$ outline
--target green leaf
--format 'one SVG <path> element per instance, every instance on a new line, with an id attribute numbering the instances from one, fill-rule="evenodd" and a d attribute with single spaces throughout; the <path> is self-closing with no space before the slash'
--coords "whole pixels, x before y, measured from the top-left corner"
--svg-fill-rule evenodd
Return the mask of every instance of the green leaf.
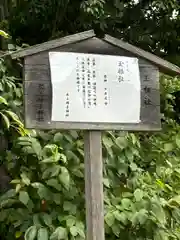
<path id="1" fill-rule="evenodd" d="M 32 212 L 33 208 L 34 208 L 34 204 L 32 200 L 30 199 L 28 202 L 27 207 L 30 212 Z"/>
<path id="2" fill-rule="evenodd" d="M 118 171 L 119 175 L 124 174 L 126 177 L 128 174 L 128 169 L 129 165 L 125 163 L 119 163 L 118 166 Z"/>
<path id="3" fill-rule="evenodd" d="M 4 87 L 2 83 L 0 81 L 0 91 L 3 91 L 4 89 Z"/>
<path id="4" fill-rule="evenodd" d="M 52 156 L 53 154 L 53 156 L 58 153 L 58 146 L 55 144 L 47 144 L 43 149 L 43 156 L 45 157 L 49 157 L 51 155 Z"/>
<path id="5" fill-rule="evenodd" d="M 153 200 L 152 205 L 152 211 L 154 214 L 154 215 L 159 222 L 163 224 L 166 224 L 166 215 L 164 210 L 162 206 L 161 205 L 161 204 L 158 200 L 157 198 L 157 200 Z"/>
<path id="6" fill-rule="evenodd" d="M 26 186 L 30 185 L 30 180 L 27 176 L 26 173 L 22 173 L 21 176 L 21 178 L 24 184 L 28 185 Z"/>
<path id="7" fill-rule="evenodd" d="M 34 152 L 32 148 L 33 147 L 27 146 L 26 146 L 22 148 L 22 150 L 25 154 L 29 155 L 27 154 L 34 154 Z"/>
<path id="8" fill-rule="evenodd" d="M 33 214 L 33 224 L 38 227 L 41 226 L 40 218 L 39 214 Z"/>
<path id="9" fill-rule="evenodd" d="M 20 191 L 19 194 L 19 200 L 25 205 L 27 205 L 30 198 L 29 197 L 28 193 L 24 191 Z"/>
<path id="10" fill-rule="evenodd" d="M 0 113 L 5 124 L 7 129 L 11 128 L 10 127 L 10 122 L 8 118 L 8 117 L 1 112 Z"/>
<path id="11" fill-rule="evenodd" d="M 46 228 L 42 228 L 42 227 L 38 230 L 37 239 L 38 240 L 48 240 L 49 239 L 48 234 L 49 236 L 48 231 Z"/>
<path id="12" fill-rule="evenodd" d="M 40 163 L 53 163 L 54 161 L 54 159 L 52 155 L 51 157 L 43 159 Z"/>
<path id="13" fill-rule="evenodd" d="M 4 111 L 4 112 L 11 117 L 14 122 L 18 125 L 23 127 L 23 125 L 19 118 L 14 112 L 7 110 Z"/>
<path id="14" fill-rule="evenodd" d="M 180 148 L 180 136 L 179 133 L 176 137 L 176 139 L 175 139 L 177 147 Z"/>
<path id="15" fill-rule="evenodd" d="M 143 225 L 146 221 L 148 218 L 148 213 L 146 209 L 141 209 L 141 210 L 137 212 L 133 215 L 134 216 L 130 218 L 130 222 L 131 221 L 133 225 L 139 225 L 139 224 Z"/>
<path id="16" fill-rule="evenodd" d="M 117 211 L 113 212 L 114 217 L 119 221 L 125 225 L 127 224 L 128 220 L 128 219 L 125 213 L 123 212 L 122 212 Z"/>
<path id="17" fill-rule="evenodd" d="M 60 143 L 63 139 L 63 134 L 61 133 L 56 133 L 54 136 L 54 142 L 56 143 Z"/>
<path id="18" fill-rule="evenodd" d="M 126 157 L 130 163 L 131 162 L 134 160 L 134 155 L 132 151 L 132 150 L 127 148 L 124 152 Z"/>
<path id="19" fill-rule="evenodd" d="M 38 157 L 42 156 L 41 155 L 41 153 L 42 149 L 40 144 L 37 139 L 33 138 L 31 139 L 32 143 L 32 148 Z"/>
<path id="20" fill-rule="evenodd" d="M 105 221 L 110 228 L 114 223 L 115 221 L 115 217 L 113 213 L 114 212 L 108 212 L 105 216 Z"/>
<path id="21" fill-rule="evenodd" d="M 118 238 L 121 230 L 121 229 L 119 225 L 115 224 L 112 226 L 112 230 L 115 236 L 116 235 Z"/>
<path id="22" fill-rule="evenodd" d="M 57 228 L 56 229 L 52 234 L 50 237 L 50 240 L 56 240 L 67 239 L 68 235 L 68 233 L 66 229 L 67 228 L 59 227 Z"/>
<path id="23" fill-rule="evenodd" d="M 169 238 L 167 234 L 164 230 L 156 230 L 154 237 L 154 240 L 168 240 Z"/>
<path id="24" fill-rule="evenodd" d="M 37 227 L 36 226 L 32 226 L 28 228 L 25 233 L 25 240 L 34 240 L 36 238 L 37 232 Z"/>
<path id="25" fill-rule="evenodd" d="M 4 37 L 5 38 L 9 38 L 10 37 L 9 34 L 2 30 L 0 30 L 0 36 Z"/>
<path id="26" fill-rule="evenodd" d="M 76 221 L 76 218 L 73 216 L 72 215 L 68 216 L 68 219 L 66 221 L 66 223 L 67 227 L 71 227 L 75 225 Z"/>
<path id="27" fill-rule="evenodd" d="M 133 145 L 134 144 L 135 145 L 138 141 L 138 140 L 135 134 L 131 133 L 128 135 L 131 137 Z"/>
<path id="28" fill-rule="evenodd" d="M 68 171 L 67 168 L 63 167 L 61 167 L 61 172 L 59 176 L 59 180 L 62 185 L 63 185 L 66 190 L 69 190 L 70 186 L 70 176 Z"/>
<path id="29" fill-rule="evenodd" d="M 114 143 L 113 143 L 112 139 L 106 136 L 103 136 L 103 143 L 107 149 L 111 148 L 112 147 Z"/>
<path id="30" fill-rule="evenodd" d="M 43 199 L 47 200 L 51 200 L 51 198 L 52 194 L 50 190 L 41 183 L 35 182 L 37 183 L 32 183 L 32 185 L 31 183 L 32 187 L 37 188 L 37 192 L 40 198 Z"/>
<path id="31" fill-rule="evenodd" d="M 82 226 L 78 224 L 78 221 L 76 224 L 76 230 L 81 237 L 84 238 L 85 238 L 84 225 L 82 228 Z"/>
<path id="32" fill-rule="evenodd" d="M 141 201 L 143 197 L 143 195 L 144 195 L 142 190 L 138 189 L 136 189 L 134 193 L 134 196 L 137 202 Z"/>
<path id="33" fill-rule="evenodd" d="M 0 202 L 4 201 L 5 200 L 9 200 L 7 199 L 12 198 L 16 196 L 16 192 L 15 189 L 11 189 L 5 193 L 1 196 L 0 197 Z"/>
<path id="34" fill-rule="evenodd" d="M 75 224 L 76 228 L 76 232 L 77 231 L 79 235 L 76 239 L 85 239 L 85 228 L 84 223 L 80 221 L 76 221 L 76 226 Z"/>
<path id="35" fill-rule="evenodd" d="M 172 198 L 168 201 L 168 205 L 171 207 L 179 207 L 180 205 L 180 195 L 179 195 L 177 196 L 176 196 Z"/>
<path id="36" fill-rule="evenodd" d="M 67 151 L 66 152 L 66 156 L 69 161 L 72 160 L 77 164 L 80 164 L 80 159 L 73 151 L 69 150 Z"/>
<path id="37" fill-rule="evenodd" d="M 52 216 L 46 213 L 43 213 L 42 212 L 41 217 L 46 225 L 49 226 L 53 225 L 52 224 Z"/>
<path id="38" fill-rule="evenodd" d="M 8 105 L 8 103 L 4 97 L 0 96 L 0 105 L 2 103 L 6 105 Z"/>
<path id="39" fill-rule="evenodd" d="M 47 185 L 52 187 L 59 191 L 63 190 L 62 189 L 62 187 L 59 183 L 57 179 L 49 179 L 47 182 L 46 181 Z"/>
<path id="40" fill-rule="evenodd" d="M 9 208 L 13 206 L 11 205 L 18 204 L 18 201 L 14 199 L 9 199 L 2 201 L 0 204 L 0 208 Z"/>
<path id="41" fill-rule="evenodd" d="M 164 148 L 163 148 L 165 152 L 171 152 L 174 148 L 174 144 L 172 143 L 165 143 L 164 146 Z"/>
<path id="42" fill-rule="evenodd" d="M 18 144 L 24 146 L 31 146 L 32 142 L 31 141 L 31 137 L 23 136 L 24 137 L 19 137 L 18 140 Z"/>
<path id="43" fill-rule="evenodd" d="M 23 235 L 23 233 L 19 231 L 16 231 L 15 233 L 15 237 L 16 239 L 19 238 Z"/>
<path id="44" fill-rule="evenodd" d="M 63 163 L 67 163 L 67 159 L 66 155 L 62 154 L 59 154 L 60 158 L 60 159 Z"/>
<path id="45" fill-rule="evenodd" d="M 128 141 L 127 141 L 126 137 L 118 137 L 116 140 L 116 142 L 117 146 L 121 148 L 121 149 L 125 149 L 128 145 Z"/>
<path id="46" fill-rule="evenodd" d="M 48 179 L 52 177 L 58 176 L 61 168 L 59 165 L 55 165 L 51 167 L 49 166 L 43 173 L 42 178 L 44 179 Z"/>
<path id="47" fill-rule="evenodd" d="M 129 210 L 131 206 L 132 203 L 130 199 L 126 198 L 122 199 L 121 203 L 123 208 L 127 210 Z"/>
<path id="48" fill-rule="evenodd" d="M 76 226 L 72 226 L 71 228 L 70 226 L 70 232 L 72 236 L 76 237 L 78 234 L 78 228 L 77 230 Z"/>
<path id="49" fill-rule="evenodd" d="M 61 156 L 61 154 L 57 152 L 57 153 L 52 156 L 48 158 L 46 158 L 41 161 L 41 163 L 56 163 L 60 160 Z"/>
<path id="50" fill-rule="evenodd" d="M 110 182 L 108 178 L 103 178 L 103 183 L 105 187 L 110 188 Z"/>
<path id="51" fill-rule="evenodd" d="M 71 202 L 65 201 L 63 205 L 64 212 L 65 211 L 67 211 L 73 214 L 77 213 L 76 212 L 76 207 L 77 209 L 76 205 L 72 204 Z"/>
<path id="52" fill-rule="evenodd" d="M 57 205 L 61 205 L 62 201 L 62 195 L 58 193 L 54 193 L 53 196 L 53 200 Z"/>
<path id="53" fill-rule="evenodd" d="M 138 168 L 136 164 L 132 162 L 130 165 L 130 167 L 133 172 L 137 171 L 137 167 Z"/>
<path id="54" fill-rule="evenodd" d="M 21 180 L 19 179 L 13 179 L 11 182 L 11 184 L 20 184 L 21 182 Z"/>
<path id="55" fill-rule="evenodd" d="M 77 166 L 73 169 L 71 169 L 71 173 L 74 175 L 79 178 L 84 178 L 84 174 L 81 170 L 77 168 Z"/>
<path id="56" fill-rule="evenodd" d="M 9 215 L 9 211 L 6 209 L 2 209 L 4 210 L 0 211 L 0 222 L 4 222 L 8 217 Z"/>

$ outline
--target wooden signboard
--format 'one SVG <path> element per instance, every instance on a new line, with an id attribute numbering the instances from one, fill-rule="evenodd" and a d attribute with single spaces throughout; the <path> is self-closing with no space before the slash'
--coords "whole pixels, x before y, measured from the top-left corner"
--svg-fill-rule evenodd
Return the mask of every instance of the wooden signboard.
<path id="1" fill-rule="evenodd" d="M 25 80 L 24 84 L 25 102 L 25 125 L 27 128 L 44 129 L 67 129 L 112 130 L 124 130 L 141 131 L 160 130 L 160 111 L 159 88 L 159 72 L 158 68 L 145 60 L 140 58 L 136 58 L 133 54 L 125 53 L 120 49 L 108 44 L 101 40 L 97 39 L 91 39 L 73 45 L 68 47 L 56 49 L 28 56 L 24 60 L 24 68 Z M 92 121 L 89 117 L 89 121 L 78 118 L 77 121 L 65 121 L 64 117 L 60 121 L 52 118 L 53 96 L 53 90 L 51 74 L 54 75 L 51 70 L 49 54 L 56 52 L 59 53 L 67 53 L 71 50 L 82 52 L 90 52 L 93 54 L 99 54 L 101 47 L 104 53 L 105 53 L 107 47 L 112 49 L 108 52 L 117 53 L 114 55 L 108 54 L 113 59 L 114 59 L 112 65 L 110 64 L 108 68 L 116 71 L 109 81 L 110 82 L 120 81 L 119 87 L 123 81 L 118 80 L 118 71 L 126 71 L 117 67 L 113 65 L 113 64 L 117 64 L 123 57 L 134 58 L 138 60 L 139 82 L 136 79 L 136 85 L 133 86 L 139 88 L 140 83 L 140 118 L 138 123 L 134 121 L 125 121 L 125 119 L 121 119 L 114 121 L 107 119 Z M 126 113 L 122 113 L 123 107 L 120 108 L 121 103 L 117 102 L 116 109 L 116 115 L 123 117 Z M 123 104 L 126 109 L 133 107 L 133 102 L 130 103 L 131 100 L 127 98 Z M 103 69 L 99 70 L 96 69 L 96 74 L 100 74 L 102 79 L 103 73 Z M 131 89 L 126 89 L 127 93 L 123 93 L 131 98 Z M 100 58 L 103 63 L 103 56 L 105 60 L 108 55 L 103 53 Z M 75 76 L 73 80 L 69 79 L 69 85 L 74 84 Z M 99 46 L 98 51 L 92 49 L 95 45 Z M 65 68 L 58 68 L 62 71 L 65 71 Z M 108 70 L 104 69 L 104 75 Z M 96 78 L 97 84 L 100 79 Z M 76 71 L 75 64 L 74 66 L 74 71 Z M 60 108 L 58 115 L 62 110 Z M 62 73 L 58 77 L 62 77 Z M 118 100 L 122 100 L 122 98 L 117 99 Z M 112 75 L 112 70 L 110 74 Z M 134 73 L 130 71 L 131 74 Z"/>
<path id="2" fill-rule="evenodd" d="M 101 134 L 101 130 L 151 131 L 161 130 L 160 111 L 159 70 L 172 74 L 180 74 L 180 69 L 176 66 L 151 54 L 122 41 L 106 35 L 103 39 L 96 38 L 93 31 L 89 31 L 45 43 L 14 53 L 13 58 L 24 57 L 24 81 L 25 125 L 27 128 L 42 129 L 79 129 L 84 130 L 85 174 L 86 210 L 87 236 L 87 240 L 104 240 L 104 219 L 103 196 L 102 155 Z"/>

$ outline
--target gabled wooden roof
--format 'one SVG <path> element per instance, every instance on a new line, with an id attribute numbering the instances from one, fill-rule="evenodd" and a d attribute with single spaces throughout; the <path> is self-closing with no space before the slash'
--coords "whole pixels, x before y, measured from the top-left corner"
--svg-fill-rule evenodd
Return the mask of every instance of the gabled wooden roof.
<path id="1" fill-rule="evenodd" d="M 46 42 L 29 47 L 25 49 L 20 50 L 13 53 L 11 55 L 13 59 L 25 57 L 30 55 L 38 53 L 44 51 L 46 51 L 66 45 L 74 43 L 85 40 L 91 38 L 95 36 L 95 34 L 93 30 L 88 30 L 90 31 L 87 31 L 71 35 L 65 36 L 67 37 L 60 38 Z"/>
<path id="2" fill-rule="evenodd" d="M 108 43 L 132 53 L 134 55 L 145 59 L 149 61 L 153 64 L 159 67 L 160 71 L 172 75 L 180 75 L 180 67 L 177 66 L 153 54 L 149 52 L 143 50 L 135 46 L 123 41 L 105 34 L 105 36 L 101 39 Z M 74 43 L 78 42 L 92 38 L 96 36 L 93 30 L 89 30 L 91 31 L 87 31 L 83 32 L 57 39 L 49 41 L 44 43 L 29 47 L 25 49 L 20 50 L 13 53 L 11 55 L 13 59 L 19 58 L 23 58 L 27 56 L 35 54 L 41 52 L 51 50 L 51 49 Z"/>

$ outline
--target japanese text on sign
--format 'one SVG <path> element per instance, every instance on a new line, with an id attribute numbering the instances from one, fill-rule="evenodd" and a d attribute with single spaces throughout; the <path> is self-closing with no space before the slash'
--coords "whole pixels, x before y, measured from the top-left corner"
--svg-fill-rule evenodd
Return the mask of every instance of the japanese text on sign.
<path id="1" fill-rule="evenodd" d="M 139 67 L 137 58 L 102 55 L 59 52 L 50 52 L 49 55 L 51 74 L 52 90 L 52 121 L 73 122 L 89 122 L 126 123 L 136 123 L 140 122 L 140 105 L 141 93 Z"/>

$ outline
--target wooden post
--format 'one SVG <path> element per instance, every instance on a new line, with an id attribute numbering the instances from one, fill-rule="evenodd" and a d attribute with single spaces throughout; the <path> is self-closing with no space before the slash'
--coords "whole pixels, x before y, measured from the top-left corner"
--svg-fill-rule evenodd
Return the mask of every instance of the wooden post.
<path id="1" fill-rule="evenodd" d="M 85 184 L 86 206 L 86 224 L 87 228 L 86 233 L 86 240 L 104 240 L 104 207 L 103 200 L 104 202 L 103 193 L 103 178 L 102 155 L 101 131 L 84 131 L 84 141 L 85 163 Z"/>

